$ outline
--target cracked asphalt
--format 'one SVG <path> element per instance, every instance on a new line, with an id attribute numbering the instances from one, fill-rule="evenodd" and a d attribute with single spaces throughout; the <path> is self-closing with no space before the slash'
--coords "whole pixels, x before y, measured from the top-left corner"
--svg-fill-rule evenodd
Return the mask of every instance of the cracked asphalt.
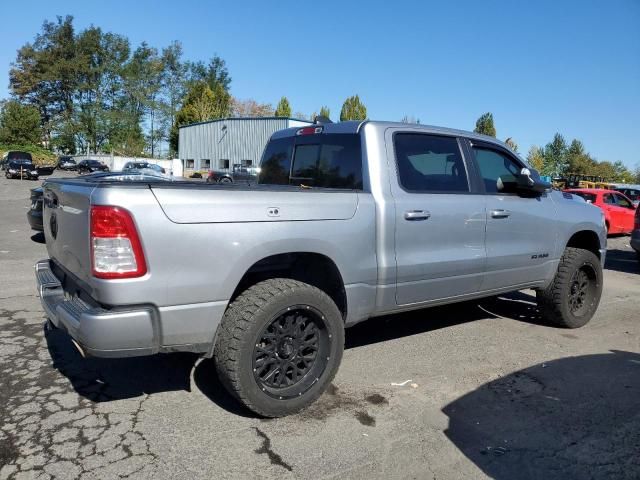
<path id="1" fill-rule="evenodd" d="M 25 216 L 32 182 L 0 179 L 0 479 L 220 478 L 401 478 L 430 479 L 597 478 L 640 479 L 640 271 L 626 237 L 610 238 L 603 299 L 597 315 L 585 328 L 565 331 L 541 323 L 530 290 L 486 300 L 371 320 L 347 331 L 344 361 L 332 386 L 317 403 L 296 416 L 273 420 L 257 419 L 227 396 L 218 382 L 212 362 L 187 353 L 128 359 L 82 359 L 63 332 L 44 330 L 44 315 L 35 292 L 32 264 L 47 255 L 42 237 L 29 229 Z"/>

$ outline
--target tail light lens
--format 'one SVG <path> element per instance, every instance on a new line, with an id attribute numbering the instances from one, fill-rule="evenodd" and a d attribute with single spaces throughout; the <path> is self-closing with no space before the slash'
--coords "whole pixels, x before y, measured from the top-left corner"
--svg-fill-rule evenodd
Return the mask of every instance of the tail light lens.
<path id="1" fill-rule="evenodd" d="M 98 278 L 111 279 L 140 277 L 146 274 L 147 270 L 145 257 L 136 227 L 130 212 L 120 207 L 110 206 L 92 206 L 90 215 L 92 270 L 93 275 Z"/>

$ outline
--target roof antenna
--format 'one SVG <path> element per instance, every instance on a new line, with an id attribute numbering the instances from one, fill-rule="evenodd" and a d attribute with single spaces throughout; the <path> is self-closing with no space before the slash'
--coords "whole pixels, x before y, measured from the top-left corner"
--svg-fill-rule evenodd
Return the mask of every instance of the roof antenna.
<path id="1" fill-rule="evenodd" d="M 328 117 L 320 115 L 316 115 L 313 121 L 314 124 L 327 124 L 334 123 Z"/>

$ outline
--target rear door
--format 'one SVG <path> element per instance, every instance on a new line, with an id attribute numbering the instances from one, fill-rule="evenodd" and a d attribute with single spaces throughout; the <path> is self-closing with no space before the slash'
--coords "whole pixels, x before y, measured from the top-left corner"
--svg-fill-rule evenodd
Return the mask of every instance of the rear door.
<path id="1" fill-rule="evenodd" d="M 473 192 L 474 188 L 462 151 L 459 139 L 454 136 L 429 134 L 415 130 L 388 129 L 385 135 L 390 172 L 396 172 L 391 177 L 391 190 L 395 204 L 395 246 L 397 275 L 396 292 L 396 304 L 401 305 L 413 304 L 474 293 L 480 288 L 485 264 L 484 236 L 486 223 L 484 197 Z"/>
<path id="2" fill-rule="evenodd" d="M 515 194 L 499 193 L 497 186 L 498 177 L 515 177 L 525 165 L 511 153 L 495 144 L 471 140 L 468 144 L 474 158 L 486 199 L 486 250 L 487 256 L 486 271 L 482 287 L 484 291 L 519 285 L 547 278 L 558 239 L 555 226 L 555 205 L 547 194 L 532 198 L 526 198 Z"/>

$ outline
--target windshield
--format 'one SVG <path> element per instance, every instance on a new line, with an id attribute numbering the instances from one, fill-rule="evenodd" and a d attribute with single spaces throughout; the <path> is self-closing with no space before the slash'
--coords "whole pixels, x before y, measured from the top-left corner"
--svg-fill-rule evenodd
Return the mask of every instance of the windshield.
<path id="1" fill-rule="evenodd" d="M 23 168 L 34 168 L 33 164 L 29 161 L 12 161 L 10 162 L 9 163 L 9 168 L 14 168 L 18 169 Z"/>
<path id="2" fill-rule="evenodd" d="M 32 157 L 30 153 L 26 152 L 14 151 L 8 153 L 7 158 L 9 160 L 25 160 L 29 162 L 33 161 L 32 160 Z"/>

